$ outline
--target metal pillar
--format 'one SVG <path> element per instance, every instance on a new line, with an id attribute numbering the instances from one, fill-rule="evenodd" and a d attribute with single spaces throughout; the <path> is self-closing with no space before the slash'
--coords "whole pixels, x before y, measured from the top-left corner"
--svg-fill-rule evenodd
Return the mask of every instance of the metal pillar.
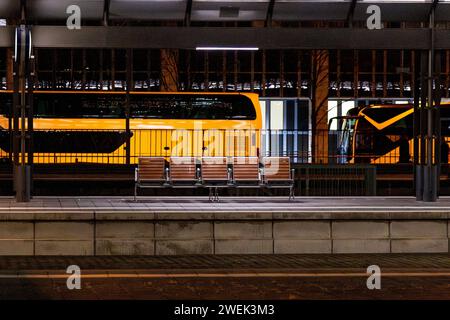
<path id="1" fill-rule="evenodd" d="M 415 67 L 414 70 L 414 102 L 413 125 L 413 135 L 414 139 L 413 142 L 413 150 L 414 178 L 414 182 L 416 193 L 416 200 L 421 201 L 423 198 L 423 175 L 421 163 L 421 159 L 419 151 L 419 146 L 421 146 L 421 119 L 420 114 L 422 105 L 420 100 L 421 96 L 420 88 L 422 83 L 422 77 L 423 73 L 420 67 L 422 58 L 423 55 L 416 51 L 414 62 Z"/>
<path id="2" fill-rule="evenodd" d="M 420 106 L 418 102 L 419 96 L 419 88 L 416 84 L 414 92 L 414 153 L 415 175 L 416 199 L 428 202 L 432 202 L 436 201 L 439 195 L 440 171 L 441 158 L 440 153 L 441 144 L 440 113 L 439 109 L 441 96 L 440 79 L 441 63 L 440 52 L 435 50 L 434 11 L 434 5 L 430 13 L 430 19 L 429 23 L 431 39 L 431 45 L 429 50 L 421 52 L 420 65 L 421 72 L 420 79 Z M 415 75 L 417 80 L 417 72 Z"/>
<path id="3" fill-rule="evenodd" d="M 414 97 L 414 162 L 415 178 L 416 200 L 430 202 L 436 201 L 439 195 L 439 187 L 440 165 L 441 158 L 440 151 L 441 144 L 440 121 L 440 83 L 439 78 L 440 66 L 440 53 L 422 51 L 420 59 L 420 66 L 421 70 L 420 81 L 420 90 L 418 90 L 419 84 L 415 84 Z"/>
<path id="4" fill-rule="evenodd" d="M 31 54 L 28 60 L 26 73 L 27 77 L 27 90 L 26 94 L 27 100 L 27 107 L 28 111 L 27 118 L 27 139 L 28 137 L 27 146 L 27 164 L 30 168 L 29 181 L 30 198 L 32 198 L 33 188 L 34 185 L 33 180 L 34 156 L 34 124 L 33 120 L 34 114 L 34 101 L 33 97 L 35 78 L 35 57 Z"/>
<path id="5" fill-rule="evenodd" d="M 441 51 L 436 51 L 434 57 L 434 83 L 435 88 L 433 97 L 434 113 L 434 131 L 435 141 L 434 139 L 435 147 L 435 156 L 436 178 L 436 197 L 439 198 L 440 185 L 441 163 L 441 147 L 442 143 L 447 143 L 442 139 L 441 132 L 441 121 L 440 112 L 441 94 L 442 96 L 441 87 L 441 82 L 440 78 L 441 70 Z"/>
<path id="6" fill-rule="evenodd" d="M 133 55 L 132 49 L 127 49 L 126 54 L 126 97 L 125 113 L 126 119 L 126 131 L 127 137 L 126 144 L 125 148 L 126 148 L 125 160 L 126 164 L 130 164 L 131 150 L 131 145 L 130 141 L 131 137 L 130 122 L 130 112 L 131 114 L 130 105 L 130 92 L 132 89 L 132 81 L 133 83 L 132 74 L 133 65 L 132 62 L 132 53 Z"/>
<path id="7" fill-rule="evenodd" d="M 435 45 L 434 22 L 434 8 L 431 9 L 430 16 L 431 48 L 428 51 L 428 61 L 427 66 L 428 70 L 427 87 L 428 87 L 427 94 L 427 117 L 426 121 L 427 125 L 425 142 L 426 154 L 426 163 L 424 173 L 424 184 L 423 201 L 430 202 L 436 201 L 439 181 L 438 170 L 437 168 L 440 166 L 440 158 L 437 157 L 438 153 L 437 151 L 440 147 L 437 137 L 436 122 L 440 123 L 440 119 L 436 119 L 436 110 L 438 107 L 435 102 L 435 90 L 441 90 L 435 84 L 435 59 Z"/>
<path id="8" fill-rule="evenodd" d="M 31 36 L 27 27 L 22 24 L 16 30 L 16 37 L 14 61 L 14 77 L 13 120 L 13 131 L 14 189 L 16 193 L 16 202 L 29 202 L 31 195 L 31 168 L 29 160 L 31 148 L 29 131 L 33 131 L 32 120 L 32 110 L 30 113 L 29 97 L 27 93 L 27 81 L 30 70 L 30 64 Z"/>

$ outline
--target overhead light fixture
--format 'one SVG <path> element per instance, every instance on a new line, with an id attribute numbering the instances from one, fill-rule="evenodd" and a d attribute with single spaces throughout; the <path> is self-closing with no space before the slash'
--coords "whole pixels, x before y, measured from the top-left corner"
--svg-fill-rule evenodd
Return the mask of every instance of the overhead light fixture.
<path id="1" fill-rule="evenodd" d="M 221 51 L 227 51 L 225 50 L 234 51 L 257 51 L 260 49 L 257 47 L 218 47 L 207 46 L 203 47 L 196 47 L 196 50 L 199 51 L 214 51 L 212 50 Z"/>

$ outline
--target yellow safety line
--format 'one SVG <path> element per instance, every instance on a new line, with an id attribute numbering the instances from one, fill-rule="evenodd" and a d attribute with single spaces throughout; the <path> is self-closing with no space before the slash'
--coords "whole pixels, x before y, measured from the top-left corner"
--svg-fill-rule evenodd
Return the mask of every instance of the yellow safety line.
<path id="1" fill-rule="evenodd" d="M 279 278 L 302 277 L 367 277 L 371 275 L 368 273 L 359 272 L 339 273 L 335 272 L 331 273 L 291 273 L 260 273 L 256 272 L 254 273 L 183 273 L 171 274 L 157 273 L 153 274 L 149 273 L 110 274 L 106 273 L 92 274 L 81 274 L 81 279 L 87 279 L 130 278 L 242 278 L 265 278 L 270 277 Z M 66 279 L 72 274 L 0 274 L 0 279 Z M 381 277 L 450 277 L 450 272 L 387 272 L 385 273 L 381 272 Z"/>

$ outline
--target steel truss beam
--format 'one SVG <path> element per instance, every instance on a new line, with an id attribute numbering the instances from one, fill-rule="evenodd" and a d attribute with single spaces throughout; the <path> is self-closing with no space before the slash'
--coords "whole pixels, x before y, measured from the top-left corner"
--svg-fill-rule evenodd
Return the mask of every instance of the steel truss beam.
<path id="1" fill-rule="evenodd" d="M 256 46 L 262 49 L 405 49 L 429 50 L 431 46 L 430 29 L 426 28 L 388 29 L 374 30 L 347 28 L 233 28 L 185 27 L 130 27 L 120 26 L 100 27 L 86 26 L 79 30 L 70 30 L 62 26 L 32 26 L 33 47 L 64 48 L 166 48 L 191 49 L 200 46 Z M 435 29 L 435 49 L 450 49 L 450 30 Z M 0 27 L 0 47 L 13 47 L 14 27 Z"/>

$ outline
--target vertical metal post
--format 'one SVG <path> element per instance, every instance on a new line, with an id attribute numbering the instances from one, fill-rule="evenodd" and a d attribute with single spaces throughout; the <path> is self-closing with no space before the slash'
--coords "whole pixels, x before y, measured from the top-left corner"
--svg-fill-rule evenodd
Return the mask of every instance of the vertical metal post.
<path id="1" fill-rule="evenodd" d="M 421 86 L 420 77 L 420 68 L 421 56 L 418 51 L 414 56 L 414 73 L 413 77 L 414 81 L 414 102 L 413 125 L 413 148 L 414 156 L 413 154 L 414 172 L 414 182 L 416 194 L 416 200 L 419 201 L 423 199 L 423 192 L 422 188 L 423 184 L 422 179 L 421 160 L 419 156 L 419 146 L 421 145 L 420 124 L 420 114 L 421 110 L 420 103 L 420 84 Z"/>
<path id="2" fill-rule="evenodd" d="M 317 77 L 316 70 L 317 70 L 316 65 L 316 56 L 315 51 L 311 50 L 311 71 L 310 76 L 311 74 L 310 97 L 312 106 L 310 115 L 311 127 L 311 135 L 310 133 L 311 141 L 311 147 L 312 163 L 316 163 L 316 139 L 317 141 L 316 132 L 316 112 L 315 108 L 316 104 L 316 81 Z"/>
<path id="3" fill-rule="evenodd" d="M 209 91 L 209 56 L 208 51 L 205 51 L 204 54 L 204 91 Z"/>
<path id="4" fill-rule="evenodd" d="M 284 59 L 284 51 L 282 50 L 281 49 L 279 53 L 280 71 L 279 77 L 280 81 L 280 88 L 279 93 L 280 97 L 284 97 L 284 84 L 285 80 Z"/>
<path id="5" fill-rule="evenodd" d="M 14 166 L 19 166 L 19 144 L 20 140 L 19 127 L 19 114 L 20 108 L 19 85 L 19 81 L 18 72 L 19 74 L 18 65 L 15 56 L 13 58 L 14 64 L 13 68 L 14 72 L 13 89 L 13 98 L 12 115 L 13 119 L 12 123 L 13 127 L 12 137 L 13 149 L 12 147 L 13 153 L 13 160 Z"/>
<path id="6" fill-rule="evenodd" d="M 254 51 L 251 51 L 250 56 L 251 54 L 251 69 L 250 74 L 251 72 L 250 79 L 250 88 L 251 92 L 254 92 L 255 72 L 254 64 L 255 60 L 255 55 Z"/>
<path id="7" fill-rule="evenodd" d="M 387 50 L 383 50 L 383 98 L 386 98 L 387 96 Z"/>
<path id="8" fill-rule="evenodd" d="M 29 113 L 27 102 L 27 83 L 29 68 L 30 40 L 30 36 L 29 32 L 23 23 L 20 27 L 16 28 L 16 37 L 14 63 L 15 76 L 14 83 L 14 142 L 13 146 L 14 152 L 14 189 L 16 193 L 16 202 L 28 202 L 30 199 L 30 188 L 31 182 L 30 171 L 30 167 L 27 162 L 27 152 L 29 147 L 28 134 L 28 130 L 33 128 L 27 128 L 27 120 Z"/>
<path id="9" fill-rule="evenodd" d="M 400 79 L 400 97 L 403 97 L 404 95 L 404 59 L 405 61 L 404 57 L 405 53 L 404 50 L 401 50 L 400 53 L 400 70 L 401 70 L 399 75 Z"/>
<path id="10" fill-rule="evenodd" d="M 262 96 L 265 97 L 266 95 L 266 51 L 264 48 L 262 51 L 262 77 L 261 83 L 262 89 Z"/>
<path id="11" fill-rule="evenodd" d="M 128 165 L 130 164 L 131 146 L 130 140 L 131 136 L 130 123 L 130 92 L 132 88 L 132 67 L 133 69 L 132 62 L 132 49 L 127 49 L 126 54 L 126 84 L 127 82 L 126 89 L 126 108 L 125 112 L 126 118 L 126 133 L 127 137 L 126 144 L 126 164 Z"/>
<path id="12" fill-rule="evenodd" d="M 434 202 L 437 198 L 437 169 L 435 156 L 436 156 L 435 148 L 436 144 L 435 137 L 434 103 L 434 64 L 435 60 L 434 39 L 434 6 L 430 13 L 430 20 L 429 24 L 431 35 L 431 46 L 428 55 L 428 77 L 427 81 L 428 89 L 427 123 L 426 140 L 426 165 L 424 179 L 424 193 L 423 200 L 427 202 Z"/>
<path id="13" fill-rule="evenodd" d="M 115 88 L 115 82 L 116 76 L 115 78 L 116 64 L 116 60 L 115 49 L 111 49 L 111 87 L 110 87 L 114 92 Z"/>
<path id="14" fill-rule="evenodd" d="M 57 63 L 58 57 L 57 51 L 58 50 L 54 49 L 52 51 L 52 89 L 55 90 L 57 89 L 57 75 L 56 70 L 58 62 Z"/>
<path id="15" fill-rule="evenodd" d="M 224 51 L 222 53 L 222 91 L 227 91 L 227 53 L 228 52 Z M 190 88 L 190 86 L 187 87 Z"/>
<path id="16" fill-rule="evenodd" d="M 33 97 L 34 85 L 35 77 L 34 79 L 35 71 L 35 65 L 34 56 L 31 56 L 29 60 L 27 65 L 28 85 L 27 97 L 28 115 L 27 123 L 28 133 L 28 142 L 27 147 L 28 165 L 30 169 L 30 175 L 29 179 L 30 187 L 30 198 L 33 191 L 33 175 L 34 153 L 34 141 L 33 137 L 34 127 L 33 119 L 34 115 Z"/>
<path id="17" fill-rule="evenodd" d="M 301 67 L 302 57 L 302 52 L 300 51 L 298 51 L 297 56 L 297 97 L 301 97 L 302 81 L 302 76 L 301 71 L 302 71 Z M 338 70 L 337 74 L 338 80 L 337 82 L 339 83 L 339 62 L 338 65 Z M 338 93 L 339 95 L 339 91 L 338 89 Z"/>
<path id="18" fill-rule="evenodd" d="M 100 68 L 99 75 L 99 83 L 96 85 L 97 89 L 102 90 L 103 90 L 103 85 L 104 77 L 103 79 L 104 67 L 104 59 L 103 50 L 102 48 L 99 52 L 99 70 Z"/>
<path id="19" fill-rule="evenodd" d="M 376 88 L 377 84 L 376 77 L 376 68 L 377 64 L 376 57 L 376 50 L 372 50 L 372 62 L 371 79 L 372 83 L 371 84 L 371 88 L 372 98 L 375 98 L 376 96 Z"/>
<path id="20" fill-rule="evenodd" d="M 353 76 L 354 92 L 353 96 L 356 98 L 360 97 L 359 96 L 359 50 L 354 50 L 353 53 L 354 66 L 353 71 Z"/>
<path id="21" fill-rule="evenodd" d="M 424 195 L 425 181 L 426 154 L 426 126 L 427 114 L 426 112 L 428 87 L 427 82 L 427 68 L 428 54 L 425 50 L 421 53 L 420 68 L 421 66 L 420 84 L 421 88 L 420 95 L 419 122 L 419 131 L 420 129 L 419 138 L 419 168 L 418 172 L 419 176 L 418 181 L 418 186 L 420 193 L 418 200 L 423 200 Z"/>
<path id="22" fill-rule="evenodd" d="M 433 101 L 434 103 L 433 113 L 434 117 L 434 156 L 435 157 L 434 161 L 436 180 L 436 197 L 439 198 L 440 184 L 441 162 L 441 145 L 446 142 L 442 140 L 441 131 L 440 107 L 441 99 L 441 82 L 440 78 L 441 70 L 441 51 L 435 51 L 434 68 L 434 81 L 435 85 Z"/>

